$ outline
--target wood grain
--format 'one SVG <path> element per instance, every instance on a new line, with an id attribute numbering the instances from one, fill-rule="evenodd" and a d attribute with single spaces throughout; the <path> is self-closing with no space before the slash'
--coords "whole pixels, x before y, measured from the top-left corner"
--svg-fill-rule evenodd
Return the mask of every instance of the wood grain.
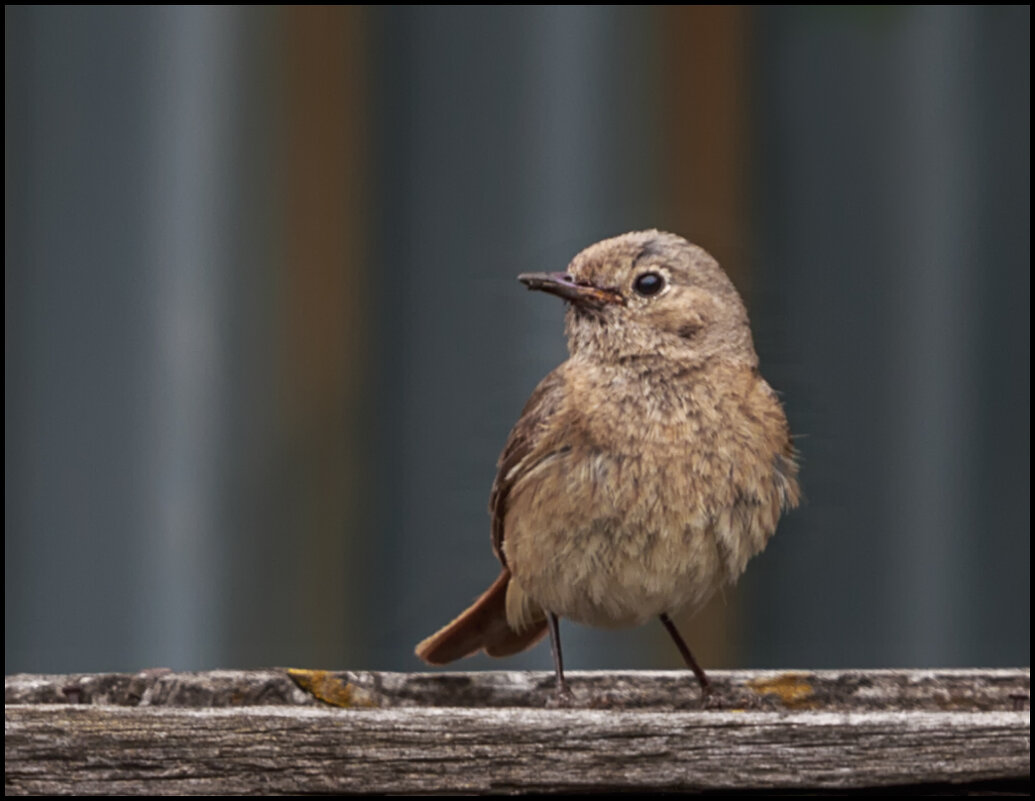
<path id="1" fill-rule="evenodd" d="M 12 676 L 6 681 L 6 793 L 488 793 L 590 791 L 808 790 L 941 785 L 964 792 L 983 781 L 998 789 L 1026 790 L 1029 774 L 1029 670 L 977 671 L 715 672 L 716 694 L 704 710 L 688 673 L 572 673 L 573 708 L 543 709 L 553 690 L 548 673 L 401 674 L 364 672 L 272 671 L 129 675 L 125 676 Z M 337 708 L 319 700 L 310 690 L 347 707 Z"/>

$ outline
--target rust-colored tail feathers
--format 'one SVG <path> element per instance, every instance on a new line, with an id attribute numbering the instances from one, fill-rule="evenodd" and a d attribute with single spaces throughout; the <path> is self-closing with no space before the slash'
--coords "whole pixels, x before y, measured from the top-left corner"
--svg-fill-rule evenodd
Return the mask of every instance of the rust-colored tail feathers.
<path id="1" fill-rule="evenodd" d="M 466 610 L 453 621 L 416 646 L 416 654 L 431 665 L 442 665 L 474 654 L 481 650 L 494 657 L 505 657 L 527 649 L 540 640 L 547 631 L 546 620 L 538 621 L 522 632 L 516 632 L 508 625 L 506 615 L 506 596 L 511 574 L 504 568 L 497 580 Z"/>

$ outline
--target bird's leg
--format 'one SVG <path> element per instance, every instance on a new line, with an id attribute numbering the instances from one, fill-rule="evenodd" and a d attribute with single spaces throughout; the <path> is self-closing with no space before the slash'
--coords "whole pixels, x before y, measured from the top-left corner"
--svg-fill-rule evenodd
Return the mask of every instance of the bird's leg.
<path id="1" fill-rule="evenodd" d="M 675 643 L 686 664 L 695 674 L 700 684 L 703 696 L 707 696 L 711 692 L 712 686 L 705 672 L 697 662 L 674 624 L 667 613 L 662 613 L 659 618 Z"/>
<path id="2" fill-rule="evenodd" d="M 551 647 L 555 670 L 556 682 L 556 698 L 558 703 L 564 705 L 570 700 L 571 694 L 565 679 L 563 669 L 563 660 L 560 640 L 559 621 L 556 614 L 549 612 L 548 617 Z"/>

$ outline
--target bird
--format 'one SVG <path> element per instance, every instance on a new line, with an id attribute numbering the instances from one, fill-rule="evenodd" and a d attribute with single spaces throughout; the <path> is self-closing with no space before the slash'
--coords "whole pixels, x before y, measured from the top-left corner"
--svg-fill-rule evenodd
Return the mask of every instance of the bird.
<path id="1" fill-rule="evenodd" d="M 491 541 L 502 571 L 488 589 L 454 620 L 417 645 L 415 654 L 431 665 L 442 665 L 481 652 L 504 658 L 532 647 L 549 631 L 558 699 L 571 697 L 563 666 L 559 618 L 603 628 L 631 627 L 659 618 L 706 696 L 712 684 L 671 620 L 678 611 L 696 611 L 718 590 L 737 581 L 750 558 L 764 549 L 783 512 L 799 505 L 798 460 L 780 398 L 761 376 L 746 309 L 733 283 L 711 255 L 680 236 L 657 230 L 630 232 L 593 244 L 576 255 L 564 273 L 526 273 L 517 277 L 527 288 L 552 294 L 566 301 L 565 329 L 570 357 L 545 377 L 531 394 L 501 453 L 490 495 Z"/>

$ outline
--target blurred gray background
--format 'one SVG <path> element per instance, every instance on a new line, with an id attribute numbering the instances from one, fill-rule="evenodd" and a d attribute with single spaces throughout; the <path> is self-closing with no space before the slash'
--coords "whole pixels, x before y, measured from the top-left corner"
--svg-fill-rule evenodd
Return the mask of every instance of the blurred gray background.
<path id="1" fill-rule="evenodd" d="M 654 226 L 679 232 L 717 255 L 746 297 L 766 378 L 782 393 L 801 454 L 806 505 L 790 515 L 738 586 L 682 627 L 706 667 L 999 666 L 1029 664 L 1030 234 L 1030 8 L 959 7 L 807 9 L 560 7 L 452 8 L 5 8 L 5 671 L 55 672 L 273 666 L 420 670 L 413 644 L 453 617 L 496 576 L 485 511 L 496 457 L 529 392 L 565 356 L 560 302 L 525 291 L 513 278 L 524 270 L 560 270 L 582 246 L 624 231 Z M 564 624 L 566 660 L 570 668 L 675 667 L 681 663 L 659 626 L 615 634 Z M 547 646 L 502 663 L 479 657 L 459 667 L 550 667 Z"/>

